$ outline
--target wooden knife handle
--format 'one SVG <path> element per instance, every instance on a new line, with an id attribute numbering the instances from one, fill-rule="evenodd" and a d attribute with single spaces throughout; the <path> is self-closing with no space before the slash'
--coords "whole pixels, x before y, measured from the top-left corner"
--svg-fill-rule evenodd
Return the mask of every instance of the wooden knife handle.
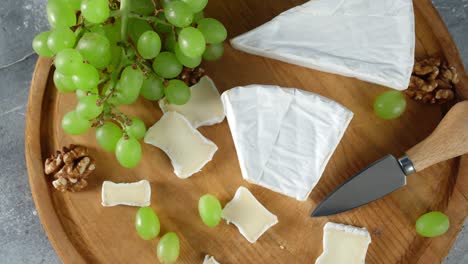
<path id="1" fill-rule="evenodd" d="M 420 171 L 437 163 L 468 153 L 468 101 L 462 101 L 453 106 L 435 129 L 431 135 L 407 151 L 407 155 L 411 160 L 416 171 Z"/>

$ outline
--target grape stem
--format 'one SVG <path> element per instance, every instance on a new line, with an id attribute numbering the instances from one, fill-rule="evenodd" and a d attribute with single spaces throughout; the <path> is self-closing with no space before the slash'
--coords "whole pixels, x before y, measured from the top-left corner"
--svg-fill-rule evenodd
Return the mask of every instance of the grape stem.
<path id="1" fill-rule="evenodd" d="M 122 122 L 122 124 L 121 124 L 123 129 L 127 126 L 128 126 L 132 125 L 132 121 L 123 113 L 121 112 L 116 108 L 114 108 L 111 114 L 113 114 L 115 118 L 120 118 Z"/>
<path id="2" fill-rule="evenodd" d="M 110 17 L 116 17 L 120 16 L 121 12 L 120 10 L 114 10 L 110 12 Z"/>
<path id="3" fill-rule="evenodd" d="M 107 75 L 106 77 L 105 77 L 98 82 L 98 85 L 105 83 L 110 79 Z"/>
<path id="4" fill-rule="evenodd" d="M 129 13 L 129 17 L 138 19 L 147 21 L 148 22 L 157 23 L 159 24 L 170 25 L 170 24 L 162 19 L 158 18 L 159 17 L 150 16 L 146 16 L 138 14 L 133 13 Z M 159 14 L 159 12 L 163 12 L 163 10 L 156 10 Z"/>
<path id="5" fill-rule="evenodd" d="M 127 41 L 127 29 L 128 19 L 130 12 L 130 4 L 131 0 L 121 0 L 120 4 L 121 24 L 121 41 L 124 43 L 128 42 Z"/>
<path id="6" fill-rule="evenodd" d="M 136 48 L 134 43 L 130 40 L 129 43 L 135 52 L 135 54 L 137 57 L 136 62 L 138 66 L 143 69 L 144 74 L 145 72 L 145 76 L 146 76 L 148 72 L 153 72 L 153 70 L 151 66 L 149 65 L 148 64 L 147 60 L 142 57 L 139 53 L 137 48 Z"/>

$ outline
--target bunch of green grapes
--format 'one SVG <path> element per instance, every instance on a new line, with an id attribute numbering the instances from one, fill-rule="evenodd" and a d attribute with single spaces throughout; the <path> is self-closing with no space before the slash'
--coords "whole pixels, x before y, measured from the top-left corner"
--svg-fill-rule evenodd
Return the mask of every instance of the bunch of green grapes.
<path id="1" fill-rule="evenodd" d="M 144 137 L 146 130 L 145 124 L 136 117 L 130 118 L 118 110 L 118 106 L 132 104 L 141 96 L 149 100 L 158 100 L 165 96 L 170 103 L 180 105 L 185 104 L 191 97 L 190 88 L 182 81 L 176 79 L 185 67 L 192 68 L 199 66 L 202 60 L 213 61 L 219 59 L 223 53 L 223 43 L 228 35 L 225 27 L 216 19 L 204 17 L 203 10 L 207 4 L 207 0 L 117 0 L 49 0 L 47 4 L 47 16 L 51 27 L 50 31 L 42 32 L 35 37 L 32 44 L 34 50 L 42 57 L 54 57 L 55 71 L 53 77 L 56 88 L 65 93 L 75 92 L 79 101 L 74 110 L 65 114 L 62 120 L 62 126 L 65 132 L 72 135 L 84 134 L 92 127 L 96 127 L 96 140 L 106 150 L 115 152 L 117 159 L 122 166 L 129 168 L 135 167 L 141 159 L 142 151 L 139 140 Z"/>

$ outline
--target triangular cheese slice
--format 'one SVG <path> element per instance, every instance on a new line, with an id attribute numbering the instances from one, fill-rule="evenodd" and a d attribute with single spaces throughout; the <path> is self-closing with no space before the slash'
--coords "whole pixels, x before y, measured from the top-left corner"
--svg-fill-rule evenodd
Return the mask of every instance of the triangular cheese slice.
<path id="1" fill-rule="evenodd" d="M 261 26 L 230 40 L 233 47 L 252 54 L 263 56 L 314 69 L 352 77 L 400 90 L 407 89 L 414 62 L 415 36 L 415 27 L 412 0 L 312 0 L 302 5 L 288 10 Z"/>
<path id="2" fill-rule="evenodd" d="M 351 111 L 331 100 L 316 94 L 292 88 L 282 88 L 277 86 L 259 85 L 251 85 L 244 87 L 237 87 L 225 92 L 221 96 L 238 156 L 243 178 L 248 181 L 302 201 L 306 200 L 312 189 L 318 182 L 330 157 L 334 151 L 346 129 L 353 115 Z"/>

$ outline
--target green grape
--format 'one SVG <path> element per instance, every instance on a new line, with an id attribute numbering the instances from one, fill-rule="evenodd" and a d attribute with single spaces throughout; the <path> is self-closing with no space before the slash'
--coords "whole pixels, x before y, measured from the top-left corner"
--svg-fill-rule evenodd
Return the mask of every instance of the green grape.
<path id="1" fill-rule="evenodd" d="M 171 26 L 167 24 L 157 23 L 155 27 L 156 32 L 161 33 L 168 33 L 172 31 L 172 27 Z M 163 12 L 161 12 L 157 14 L 156 17 L 162 20 L 162 21 L 166 21 L 166 18 Z"/>
<path id="2" fill-rule="evenodd" d="M 108 67 L 109 71 L 113 71 L 113 70 L 117 69 L 118 66 L 120 62 L 122 55 L 122 48 L 119 46 L 113 44 L 110 46 L 111 54 L 111 60 Z"/>
<path id="3" fill-rule="evenodd" d="M 204 18 L 204 13 L 205 12 L 201 11 L 199 12 L 198 12 L 194 14 L 193 23 L 197 23 L 200 20 Z"/>
<path id="4" fill-rule="evenodd" d="M 79 89 L 76 89 L 76 92 L 75 92 L 78 99 L 79 100 L 80 100 L 86 97 L 87 95 L 88 97 L 88 93 L 89 92 L 85 91 Z"/>
<path id="5" fill-rule="evenodd" d="M 144 32 L 153 30 L 153 28 L 144 20 L 139 19 L 135 18 L 132 18 L 128 19 L 128 33 L 130 37 L 133 41 L 135 43 L 137 42 L 139 38 Z"/>
<path id="6" fill-rule="evenodd" d="M 121 29 L 120 31 L 121 25 L 121 19 L 116 17 L 114 23 L 108 24 L 109 25 L 104 25 L 103 29 L 104 29 L 106 37 L 110 42 L 111 44 L 115 44 L 120 41 L 121 41 Z"/>
<path id="7" fill-rule="evenodd" d="M 223 42 L 227 37 L 227 31 L 223 24 L 217 20 L 212 18 L 204 18 L 200 20 L 199 19 L 197 27 L 202 33 L 207 43 L 213 44 L 217 44 Z"/>
<path id="8" fill-rule="evenodd" d="M 126 91 L 126 95 L 135 95 L 135 97 L 138 97 L 142 85 L 144 80 L 144 75 L 142 71 L 138 68 L 135 69 L 131 66 L 127 66 L 123 71 L 121 75 L 119 83 L 120 83 L 121 88 L 125 90 Z"/>
<path id="9" fill-rule="evenodd" d="M 98 95 L 99 92 L 97 87 L 95 87 L 90 91 L 85 91 L 80 89 L 76 89 L 76 92 L 75 92 L 78 99 L 79 100 L 81 100 L 86 97 L 90 95 Z"/>
<path id="10" fill-rule="evenodd" d="M 92 119 L 96 117 L 100 114 L 101 114 L 103 110 L 103 106 L 101 105 L 97 105 L 99 98 L 97 95 L 90 95 L 81 99 L 77 105 L 76 110 L 76 112 L 81 118 L 86 119 Z"/>
<path id="11" fill-rule="evenodd" d="M 96 139 L 99 145 L 103 148 L 108 151 L 115 152 L 117 143 L 123 135 L 123 133 L 120 127 L 115 124 L 111 122 L 104 122 L 104 124 L 96 129 Z"/>
<path id="12" fill-rule="evenodd" d="M 73 10 L 70 6 L 63 2 L 50 0 L 47 4 L 46 11 L 47 9 L 47 17 L 50 24 L 52 28 L 57 28 L 59 27 L 68 28 L 76 24 L 76 16 Z"/>
<path id="13" fill-rule="evenodd" d="M 424 237 L 434 237 L 439 236 L 445 233 L 449 229 L 450 225 L 449 220 L 447 216 L 441 212 L 435 211 L 424 214 L 416 221 L 416 230 L 418 234 Z"/>
<path id="14" fill-rule="evenodd" d="M 105 26 L 102 24 L 96 24 L 92 26 L 89 29 L 89 31 L 93 33 L 97 33 L 102 35 L 106 35 L 106 33 Z"/>
<path id="15" fill-rule="evenodd" d="M 71 8 L 74 10 L 80 10 L 81 2 L 81 0 L 61 0 L 64 2 Z"/>
<path id="16" fill-rule="evenodd" d="M 181 1 L 172 1 L 166 4 L 165 5 L 165 15 L 167 20 L 173 25 L 177 27 L 185 27 L 191 24 L 193 20 L 193 13 L 191 9 L 188 5 Z"/>
<path id="17" fill-rule="evenodd" d="M 168 101 L 172 104 L 178 105 L 182 105 L 188 102 L 191 96 L 191 92 L 189 87 L 182 81 L 180 80 L 175 79 L 169 81 L 167 86 L 165 88 L 165 94 Z"/>
<path id="18" fill-rule="evenodd" d="M 220 203 L 217 198 L 210 194 L 207 194 L 202 196 L 199 200 L 198 206 L 198 210 L 201 218 L 204 224 L 210 227 L 214 227 L 218 225 L 221 219 L 222 212 L 222 208 Z"/>
<path id="19" fill-rule="evenodd" d="M 46 31 L 40 33 L 33 39 L 32 46 L 35 52 L 39 55 L 45 57 L 51 57 L 55 54 L 49 48 L 47 44 L 48 38 L 50 34 L 50 31 Z"/>
<path id="20" fill-rule="evenodd" d="M 54 70 L 53 80 L 55 85 L 58 90 L 65 93 L 74 91 L 77 89 L 73 81 L 71 76 L 64 75 L 64 74 L 56 70 L 55 72 Z"/>
<path id="21" fill-rule="evenodd" d="M 132 125 L 126 127 L 126 131 L 128 135 L 135 138 L 136 139 L 141 139 L 145 136 L 146 132 L 146 127 L 144 123 L 141 119 L 137 118 L 132 118 Z"/>
<path id="22" fill-rule="evenodd" d="M 85 133 L 90 127 L 91 129 L 91 122 L 88 120 L 82 118 L 75 112 L 77 111 L 71 111 L 67 113 L 66 113 L 63 118 L 61 124 L 64 131 L 68 134 L 73 135 L 77 135 Z"/>
<path id="23" fill-rule="evenodd" d="M 164 88 L 162 80 L 157 76 L 153 74 L 148 76 L 148 78 L 144 80 L 140 91 L 140 94 L 146 99 L 155 101 L 161 99 L 164 95 Z"/>
<path id="24" fill-rule="evenodd" d="M 125 104 L 127 105 L 132 103 L 138 98 L 138 94 L 135 94 L 137 95 L 131 93 L 132 90 L 128 90 L 123 88 L 120 83 L 120 80 L 116 85 L 114 89 L 115 90 L 113 94 L 109 99 L 108 102 L 116 106 L 120 105 Z M 103 88 L 106 89 L 106 86 Z"/>
<path id="25" fill-rule="evenodd" d="M 177 59 L 174 53 L 168 52 L 161 52 L 154 60 L 152 66 L 155 72 L 155 73 L 164 78 L 169 79 L 177 77 L 182 71 L 183 68 L 182 65 Z"/>
<path id="26" fill-rule="evenodd" d="M 89 21 L 93 23 L 101 23 L 105 21 L 109 18 L 110 12 L 110 10 L 108 4 L 108 0 L 82 0 L 81 7 L 81 11 L 84 18 Z"/>
<path id="27" fill-rule="evenodd" d="M 76 48 L 82 55 L 85 60 L 98 69 L 103 69 L 107 67 L 110 63 L 112 54 L 111 53 L 110 43 L 108 39 L 104 35 L 97 33 L 85 33 L 82 37 L 78 42 Z"/>
<path id="28" fill-rule="evenodd" d="M 150 15 L 154 14 L 155 8 L 152 2 L 152 0 L 131 0 L 130 10 L 131 12 L 143 15 Z"/>
<path id="29" fill-rule="evenodd" d="M 376 115 L 383 119 L 393 119 L 397 118 L 405 111 L 406 105 L 406 101 L 404 96 L 401 92 L 397 91 L 387 91 L 377 96 L 374 102 L 374 111 Z"/>
<path id="30" fill-rule="evenodd" d="M 172 33 L 167 34 L 165 40 L 164 46 L 165 50 L 172 52 L 175 52 L 175 47 L 177 43 L 176 40 L 175 34 L 171 32 Z"/>
<path id="31" fill-rule="evenodd" d="M 73 48 L 74 45 L 76 40 L 75 34 L 68 28 L 58 28 L 54 30 L 50 32 L 50 34 L 47 41 L 47 45 L 50 50 L 55 53 L 57 53 L 62 50 L 68 48 Z"/>
<path id="32" fill-rule="evenodd" d="M 165 7 L 166 7 L 167 4 L 175 0 L 161 0 L 161 2 L 164 8 Z"/>
<path id="33" fill-rule="evenodd" d="M 184 2 L 190 7 L 193 12 L 199 12 L 203 10 L 206 6 L 208 2 L 208 0 L 181 0 Z"/>
<path id="34" fill-rule="evenodd" d="M 68 49 L 64 49 L 57 53 L 54 62 L 54 64 L 57 69 L 57 70 L 66 75 L 71 75 L 75 72 L 78 67 L 80 67 L 83 62 L 83 58 L 81 54 L 76 50 L 71 48 L 66 48 Z"/>
<path id="35" fill-rule="evenodd" d="M 83 62 L 77 69 L 72 77 L 73 81 L 77 88 L 86 91 L 90 91 L 98 85 L 99 81 L 99 74 L 95 67 L 89 64 L 84 64 Z"/>
<path id="36" fill-rule="evenodd" d="M 158 243 L 157 248 L 157 254 L 159 261 L 165 264 L 169 264 L 174 263 L 177 259 L 179 255 L 180 249 L 180 244 L 178 236 L 173 232 L 169 232 L 162 236 Z"/>
<path id="37" fill-rule="evenodd" d="M 123 167 L 130 168 L 137 166 L 141 159 L 142 155 L 142 151 L 140 143 L 136 139 L 129 137 L 131 138 L 125 139 L 123 136 L 117 143 L 115 151 L 116 158 Z"/>
<path id="38" fill-rule="evenodd" d="M 222 43 L 218 43 L 220 44 L 211 44 L 207 45 L 206 49 L 203 55 L 203 59 L 207 61 L 213 61 L 217 60 L 222 57 L 222 56 L 224 52 L 224 48 Z"/>
<path id="39" fill-rule="evenodd" d="M 146 31 L 146 32 L 142 34 L 138 40 L 137 47 L 137 49 L 141 56 L 145 59 L 151 59 L 157 56 L 159 53 L 161 49 L 161 40 L 159 36 L 156 32 L 152 31 Z"/>
<path id="40" fill-rule="evenodd" d="M 201 64 L 202 58 L 201 56 L 199 57 L 192 58 L 185 55 L 180 49 L 179 45 L 177 44 L 175 47 L 175 53 L 176 57 L 178 60 L 180 62 L 185 66 L 189 68 L 194 68 Z"/>
<path id="41" fill-rule="evenodd" d="M 160 231 L 160 222 L 158 217 L 154 211 L 151 207 L 142 207 L 138 209 L 135 220 L 135 227 L 139 236 L 145 240 L 149 240 L 153 239 L 157 237 Z"/>
<path id="42" fill-rule="evenodd" d="M 110 100 L 109 102 L 116 106 L 124 104 L 125 105 L 129 105 L 135 102 L 138 98 L 139 93 L 136 93 L 134 89 L 129 89 L 126 87 L 122 86 L 120 82 L 118 82 L 115 89 L 114 95 Z"/>
<path id="43" fill-rule="evenodd" d="M 206 48 L 206 44 L 205 39 L 202 33 L 197 29 L 193 27 L 187 27 L 182 29 L 178 37 L 178 41 L 180 49 L 186 56 L 193 58 L 201 57 Z"/>

